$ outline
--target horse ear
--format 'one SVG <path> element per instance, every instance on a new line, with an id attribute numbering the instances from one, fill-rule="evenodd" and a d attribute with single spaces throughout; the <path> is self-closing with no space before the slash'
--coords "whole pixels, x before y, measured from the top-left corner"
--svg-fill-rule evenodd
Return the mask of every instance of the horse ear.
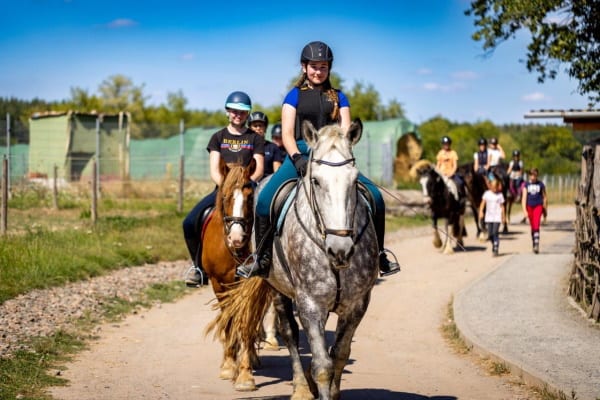
<path id="1" fill-rule="evenodd" d="M 359 141 L 362 135 L 363 127 L 362 120 L 361 122 L 360 118 L 356 118 L 349 127 L 346 134 L 352 145 L 353 147 Z"/>
<path id="2" fill-rule="evenodd" d="M 315 147 L 313 146 L 318 142 L 317 131 L 309 120 L 304 120 L 302 126 L 302 130 L 303 136 L 310 148 L 311 147 Z"/>

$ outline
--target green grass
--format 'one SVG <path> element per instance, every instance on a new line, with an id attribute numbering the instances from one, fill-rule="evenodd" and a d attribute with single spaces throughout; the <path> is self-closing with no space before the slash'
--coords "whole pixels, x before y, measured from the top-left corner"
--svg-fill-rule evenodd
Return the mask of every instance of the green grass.
<path id="1" fill-rule="evenodd" d="M 172 211 L 160 214 L 144 216 L 113 216 L 101 217 L 94 226 L 88 222 L 71 226 L 67 220 L 64 229 L 52 230 L 42 224 L 26 227 L 23 233 L 6 235 L 0 242 L 0 303 L 33 289 L 46 288 L 105 274 L 116 269 L 167 260 L 185 259 L 187 253 L 181 231 L 182 215 Z"/>
<path id="2" fill-rule="evenodd" d="M 17 351 L 12 358 L 0 358 L 0 400 L 18 399 L 49 399 L 53 398 L 46 392 L 47 387 L 64 385 L 68 382 L 59 376 L 60 372 L 64 369 L 63 364 L 71 359 L 73 355 L 86 347 L 88 340 L 94 337 L 91 333 L 94 326 L 102 321 L 97 318 L 88 314 L 73 323 L 71 328 L 57 332 L 49 337 L 29 339 L 32 351 Z M 102 318 L 109 321 L 118 321 L 139 307 L 149 308 L 154 302 L 171 302 L 181 297 L 188 292 L 183 282 L 171 282 L 153 285 L 137 295 L 135 299 L 128 301 L 118 298 L 109 298 L 105 303 Z"/>

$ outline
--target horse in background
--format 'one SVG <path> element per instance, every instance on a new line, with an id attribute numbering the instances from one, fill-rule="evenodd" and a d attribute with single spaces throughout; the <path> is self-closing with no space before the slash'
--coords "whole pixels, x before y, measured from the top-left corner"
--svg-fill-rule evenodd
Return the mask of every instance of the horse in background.
<path id="1" fill-rule="evenodd" d="M 362 123 L 356 119 L 346 131 L 336 124 L 323 127 L 318 132 L 307 120 L 303 124 L 303 135 L 311 150 L 306 175 L 297 181 L 293 202 L 275 234 L 273 264 L 267 278 L 249 278 L 226 294 L 224 310 L 211 325 L 219 334 L 232 340 L 252 343 L 256 337 L 262 316 L 272 297 L 279 317 L 279 332 L 286 344 L 292 361 L 293 381 L 292 399 L 339 399 L 342 373 L 349 357 L 353 336 L 367 310 L 372 289 L 378 277 L 378 244 L 367 201 L 360 193 L 357 187 L 358 171 L 352 149 L 362 136 Z M 297 315 L 307 336 L 312 356 L 309 370 L 305 373 L 299 353 L 299 326 L 294 316 L 293 301 Z M 330 312 L 338 315 L 334 342 L 327 344 L 325 328 Z"/>
<path id="2" fill-rule="evenodd" d="M 429 205 L 432 217 L 432 224 L 434 236 L 433 243 L 436 248 L 442 247 L 442 251 L 446 254 L 450 254 L 454 252 L 454 246 L 452 241 L 450 235 L 456 240 L 457 245 L 462 246 L 463 244 L 465 203 L 459 199 L 458 201 L 450 191 L 444 179 L 432 163 L 427 160 L 420 160 L 413 165 L 410 173 L 413 178 L 418 178 L 421 184 L 425 200 Z M 442 217 L 445 221 L 445 228 L 443 233 L 445 237 L 443 243 L 440 237 L 438 226 L 438 221 Z M 449 226 L 452 226 L 452 234 L 449 233 Z"/>
<path id="3" fill-rule="evenodd" d="M 256 162 L 253 158 L 247 167 L 237 164 L 226 164 L 221 158 L 220 169 L 223 181 L 218 189 L 215 208 L 203 230 L 203 241 L 202 264 L 209 278 L 214 292 L 218 299 L 227 291 L 236 280 L 235 271 L 236 267 L 251 254 L 251 239 L 254 216 L 254 190 L 250 178 L 256 167 Z M 244 347 L 238 343 L 230 344 L 225 337 L 219 337 L 223 347 L 223 358 L 220 370 L 220 379 L 235 379 L 235 385 L 238 390 L 255 390 L 255 385 L 252 370 L 252 363 L 258 359 L 254 345 Z"/>
<path id="4" fill-rule="evenodd" d="M 473 216 L 477 231 L 477 238 L 484 241 L 487 234 L 487 232 L 484 221 L 479 219 L 479 209 L 482 199 L 484 193 L 487 189 L 487 184 L 486 177 L 474 171 L 474 165 L 473 161 L 468 163 L 462 164 L 457 168 L 457 173 L 461 175 L 465 183 L 467 197 Z"/>

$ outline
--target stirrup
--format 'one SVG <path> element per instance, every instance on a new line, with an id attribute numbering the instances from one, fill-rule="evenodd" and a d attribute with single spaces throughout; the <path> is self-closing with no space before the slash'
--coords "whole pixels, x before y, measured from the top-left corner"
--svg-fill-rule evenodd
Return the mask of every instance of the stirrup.
<path id="1" fill-rule="evenodd" d="M 208 283 L 208 277 L 204 271 L 196 266 L 192 264 L 188 269 L 185 274 L 185 282 L 186 286 L 191 287 L 200 287 Z M 188 276 L 193 272 L 199 274 L 199 280 L 198 282 L 194 281 L 196 280 L 188 279 Z M 205 282 L 206 279 L 206 283 Z"/>
<path id="2" fill-rule="evenodd" d="M 238 277 L 247 279 L 257 274 L 258 268 L 258 258 L 256 254 L 252 253 L 246 258 L 242 264 L 236 267 L 235 275 Z"/>
<path id="3" fill-rule="evenodd" d="M 394 261 L 386 260 L 388 261 L 389 270 L 387 271 L 382 271 L 380 268 L 380 277 L 383 277 L 391 275 L 401 271 L 401 269 L 397 259 L 394 253 L 388 249 L 383 248 L 381 252 L 379 254 L 380 258 L 383 255 L 387 260 L 386 254 L 387 253 L 391 254 L 394 259 Z"/>

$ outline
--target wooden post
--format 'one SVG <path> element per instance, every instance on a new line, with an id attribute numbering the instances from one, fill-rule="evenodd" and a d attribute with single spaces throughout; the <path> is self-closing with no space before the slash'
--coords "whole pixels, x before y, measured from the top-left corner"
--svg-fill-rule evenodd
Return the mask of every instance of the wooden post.
<path id="1" fill-rule="evenodd" d="M 3 170 L 2 179 L 1 189 L 0 212 L 0 233 L 4 236 L 7 232 L 7 217 L 8 205 L 7 207 L 8 199 L 8 160 L 5 154 L 2 163 L 2 172 Z"/>
<path id="2" fill-rule="evenodd" d="M 53 206 L 55 210 L 58 210 L 58 193 L 57 182 L 58 176 L 57 178 L 58 173 L 58 169 L 57 165 L 54 165 L 53 172 Z"/>
<path id="3" fill-rule="evenodd" d="M 98 197 L 97 186 L 97 158 L 94 158 L 92 166 L 92 181 L 91 179 L 92 186 L 92 190 L 91 188 L 92 193 L 91 214 L 91 221 L 95 224 L 97 220 L 97 201 Z"/>
<path id="4" fill-rule="evenodd" d="M 180 119 L 180 151 L 179 174 L 179 179 L 178 186 L 179 184 L 177 212 L 183 212 L 184 187 L 184 182 L 185 178 L 184 169 L 185 160 L 184 149 L 184 121 Z"/>

